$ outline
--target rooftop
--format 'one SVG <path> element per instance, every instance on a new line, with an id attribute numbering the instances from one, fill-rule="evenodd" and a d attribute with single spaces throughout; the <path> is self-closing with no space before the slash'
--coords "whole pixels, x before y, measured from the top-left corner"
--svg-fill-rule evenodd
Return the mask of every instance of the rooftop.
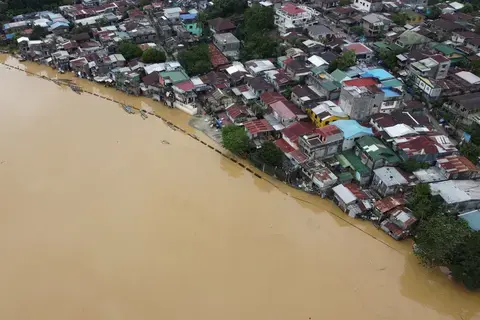
<path id="1" fill-rule="evenodd" d="M 480 92 L 475 92 L 477 93 L 473 93 L 462 95 L 451 97 L 450 99 L 456 102 L 468 110 L 475 110 L 480 108 L 479 102 L 480 100 Z"/>
<path id="2" fill-rule="evenodd" d="M 208 46 L 209 50 L 209 54 L 211 65 L 215 68 L 219 66 L 225 65 L 229 63 L 229 61 L 222 53 L 214 44 L 210 43 Z"/>
<path id="3" fill-rule="evenodd" d="M 403 150 L 408 156 L 422 155 L 429 154 L 438 154 L 440 155 L 449 152 L 453 152 L 457 151 L 447 136 L 436 134 L 438 135 L 424 136 L 411 136 L 403 137 L 395 139 L 394 143 L 399 150 Z"/>
<path id="4" fill-rule="evenodd" d="M 358 55 L 372 53 L 373 51 L 362 43 L 352 43 L 344 46 L 344 50 L 353 50 L 357 56 Z"/>
<path id="5" fill-rule="evenodd" d="M 286 3 L 279 9 L 289 14 L 290 15 L 295 15 L 300 14 L 306 12 L 305 10 L 299 7 L 292 3 L 288 2 L 289 3 Z"/>
<path id="6" fill-rule="evenodd" d="M 449 180 L 447 181 L 439 182 L 430 184 L 432 195 L 440 195 L 444 200 L 448 204 L 452 204 L 459 203 L 472 200 L 480 200 L 480 181 L 468 180 Z"/>
<path id="7" fill-rule="evenodd" d="M 373 135 L 372 129 L 362 126 L 355 120 L 338 120 L 331 123 L 340 129 L 343 133 L 345 139 L 349 139 L 353 137 L 358 137 L 364 135 Z"/>
<path id="8" fill-rule="evenodd" d="M 480 171 L 480 169 L 469 160 L 465 157 L 460 155 L 451 155 L 437 159 L 437 166 L 443 169 L 450 174 L 454 174 L 471 171 Z"/>
<path id="9" fill-rule="evenodd" d="M 361 75 L 362 79 L 363 78 L 373 77 L 378 79 L 381 81 L 392 79 L 394 79 L 394 76 L 385 70 L 380 68 L 376 68 L 378 69 L 372 69 L 368 71 Z"/>
<path id="10" fill-rule="evenodd" d="M 379 84 L 379 82 L 377 78 L 373 77 L 365 77 L 363 78 L 354 79 L 350 80 L 347 80 L 343 82 L 344 86 L 354 86 L 358 87 L 375 86 Z"/>
<path id="11" fill-rule="evenodd" d="M 461 214 L 458 216 L 466 221 L 472 230 L 476 231 L 480 231 L 480 210 L 476 210 Z"/>
<path id="12" fill-rule="evenodd" d="M 363 136 L 357 140 L 358 146 L 371 157 L 373 161 L 377 161 L 383 159 L 387 161 L 391 164 L 399 163 L 400 161 L 399 157 L 391 149 L 386 146 L 378 139 L 374 137 L 368 136 Z"/>
<path id="13" fill-rule="evenodd" d="M 249 133 L 253 135 L 255 134 L 273 131 L 274 129 L 268 122 L 267 120 L 263 119 L 256 119 L 258 120 L 253 120 L 245 122 L 244 126 Z"/>
<path id="14" fill-rule="evenodd" d="M 208 24 L 217 32 L 221 32 L 230 30 L 235 29 L 236 26 L 235 25 L 231 20 L 219 17 L 208 21 Z"/>
<path id="15" fill-rule="evenodd" d="M 390 196 L 383 199 L 379 200 L 375 203 L 375 207 L 380 213 L 384 214 L 393 209 L 400 206 L 405 205 L 406 202 L 404 198 L 400 196 Z"/>
<path id="16" fill-rule="evenodd" d="M 394 167 L 384 167 L 373 170 L 375 174 L 380 180 L 380 181 L 388 187 L 393 186 L 402 185 L 406 185 L 409 183 L 408 182 L 399 170 Z"/>

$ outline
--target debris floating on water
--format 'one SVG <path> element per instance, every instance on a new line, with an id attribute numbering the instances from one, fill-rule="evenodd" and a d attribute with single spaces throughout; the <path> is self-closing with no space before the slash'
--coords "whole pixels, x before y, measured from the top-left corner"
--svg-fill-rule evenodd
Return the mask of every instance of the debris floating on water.
<path id="1" fill-rule="evenodd" d="M 162 142 L 161 140 L 162 144 L 164 144 L 169 145 L 170 143 L 166 140 L 162 140 Z"/>

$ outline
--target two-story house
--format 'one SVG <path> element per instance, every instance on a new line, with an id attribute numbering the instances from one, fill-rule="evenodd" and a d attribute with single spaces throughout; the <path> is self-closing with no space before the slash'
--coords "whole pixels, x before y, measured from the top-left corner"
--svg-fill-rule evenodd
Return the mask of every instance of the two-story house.
<path id="1" fill-rule="evenodd" d="M 302 31 L 306 27 L 312 24 L 313 12 L 304 6 L 297 5 L 293 3 L 287 2 L 275 11 L 275 18 L 274 22 L 278 29 L 280 34 L 284 34 L 290 31 Z"/>
<path id="2" fill-rule="evenodd" d="M 308 158 L 313 159 L 323 159 L 331 157 L 339 153 L 341 150 L 343 138 L 343 132 L 336 127 L 337 126 L 329 125 L 324 127 L 316 129 L 314 133 L 302 136 L 298 139 L 299 148 Z"/>
<path id="3" fill-rule="evenodd" d="M 213 41 L 216 47 L 227 57 L 234 59 L 238 59 L 240 51 L 240 41 L 231 33 L 215 33 Z"/>

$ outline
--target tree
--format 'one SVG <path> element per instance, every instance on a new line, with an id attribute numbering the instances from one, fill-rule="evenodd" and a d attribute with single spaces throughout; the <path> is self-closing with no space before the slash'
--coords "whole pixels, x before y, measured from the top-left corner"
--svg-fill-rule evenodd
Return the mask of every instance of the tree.
<path id="1" fill-rule="evenodd" d="M 352 50 L 348 50 L 341 55 L 335 58 L 329 66 L 328 71 L 329 73 L 332 72 L 337 69 L 344 71 L 348 68 L 355 65 L 356 61 L 356 56 L 354 51 Z"/>
<path id="2" fill-rule="evenodd" d="M 130 60 L 134 58 L 141 57 L 143 53 L 143 51 L 135 44 L 131 42 L 127 41 L 123 41 L 119 43 L 118 48 L 118 52 L 123 55 L 126 60 Z"/>
<path id="3" fill-rule="evenodd" d="M 362 26 L 356 25 L 358 26 L 354 26 L 350 28 L 350 32 L 351 32 L 356 35 L 359 36 L 363 36 L 364 34 L 364 30 Z"/>
<path id="4" fill-rule="evenodd" d="M 466 13 L 471 13 L 475 10 L 474 9 L 473 5 L 467 2 L 466 4 L 465 2 L 463 9 L 462 7 L 461 12 Z"/>
<path id="5" fill-rule="evenodd" d="M 259 160 L 268 165 L 270 165 L 276 167 L 281 166 L 283 162 L 283 157 L 284 155 L 282 151 L 272 142 L 270 141 L 266 141 L 268 142 L 263 143 L 261 148 L 256 152 L 256 156 L 257 156 Z"/>
<path id="6" fill-rule="evenodd" d="M 468 289 L 473 290 L 480 289 L 480 231 L 475 231 L 471 235 L 465 242 L 458 246 L 452 259 L 451 266 L 452 276 L 458 281 L 462 282 Z"/>
<path id="7" fill-rule="evenodd" d="M 206 73 L 211 70 L 211 65 L 209 56 L 208 45 L 206 44 L 199 44 L 181 52 L 178 56 L 179 61 L 185 68 L 188 74 L 192 76 Z"/>
<path id="8" fill-rule="evenodd" d="M 414 189 L 412 193 L 407 200 L 408 200 L 408 204 L 416 218 L 422 221 L 426 221 L 430 219 L 433 215 L 443 215 L 447 213 L 447 209 L 444 205 L 441 199 L 437 196 L 432 196 L 431 193 L 430 186 L 427 184 L 419 184 L 414 187 Z"/>
<path id="9" fill-rule="evenodd" d="M 219 17 L 228 17 L 235 14 L 242 14 L 248 6 L 247 1 L 243 0 L 216 0 L 213 5 L 209 7 L 205 12 L 208 16 L 208 19 L 213 19 Z"/>
<path id="10" fill-rule="evenodd" d="M 403 26 L 407 23 L 408 19 L 409 18 L 407 14 L 403 12 L 400 12 L 392 14 L 391 18 L 393 22 L 399 26 Z"/>
<path id="11" fill-rule="evenodd" d="M 422 169 L 425 169 L 430 167 L 431 166 L 427 163 L 418 162 L 412 159 L 408 159 L 408 160 L 400 164 L 400 168 L 405 171 L 409 173 Z"/>
<path id="12" fill-rule="evenodd" d="M 228 125 L 222 128 L 222 141 L 225 148 L 235 154 L 243 156 L 247 153 L 250 148 L 250 142 L 245 130 L 245 128 L 238 126 L 232 125 Z"/>
<path id="13" fill-rule="evenodd" d="M 248 37 L 257 34 L 264 34 L 268 31 L 274 29 L 275 25 L 274 24 L 274 11 L 272 7 L 267 7 L 256 4 L 246 10 L 245 9 L 243 32 L 246 38 L 248 39 Z"/>
<path id="14" fill-rule="evenodd" d="M 292 89 L 289 85 L 286 89 L 285 87 L 285 89 L 282 94 L 283 94 L 283 96 L 287 98 L 289 100 L 291 99 Z"/>
<path id="15" fill-rule="evenodd" d="M 165 62 L 166 60 L 166 56 L 164 52 L 160 50 L 153 48 L 148 48 L 143 52 L 142 57 L 142 61 L 145 63 L 156 63 Z"/>
<path id="16" fill-rule="evenodd" d="M 415 253 L 424 264 L 428 266 L 450 266 L 453 261 L 455 252 L 459 246 L 463 244 L 471 233 L 471 230 L 466 221 L 462 219 L 456 219 L 452 217 L 441 215 L 435 215 L 427 221 L 421 221 L 417 230 L 417 234 L 415 238 Z"/>
<path id="17" fill-rule="evenodd" d="M 244 45 L 240 52 L 241 56 L 241 60 L 248 61 L 246 60 L 269 58 L 275 56 L 277 52 L 278 42 L 270 36 L 258 33 L 249 37 L 244 43 Z"/>
<path id="18" fill-rule="evenodd" d="M 398 66 L 398 61 L 396 57 L 397 53 L 390 50 L 382 49 L 379 54 L 379 56 L 381 60 L 383 65 L 385 65 L 388 69 L 393 70 L 395 70 Z"/>
<path id="19" fill-rule="evenodd" d="M 433 6 L 428 9 L 429 10 L 426 16 L 427 16 L 428 19 L 430 19 L 434 20 L 438 18 L 442 14 L 442 10 L 436 6 Z"/>
<path id="20" fill-rule="evenodd" d="M 352 4 L 352 0 L 340 0 L 339 5 L 343 7 L 343 6 L 347 6 L 351 4 Z"/>
<path id="21" fill-rule="evenodd" d="M 478 163 L 478 158 L 480 155 L 480 147 L 476 145 L 473 143 L 463 143 L 460 147 L 460 152 L 471 161 L 474 163 Z M 473 139 L 473 134 L 472 137 Z"/>
<path id="22" fill-rule="evenodd" d="M 40 39 L 45 37 L 48 33 L 44 28 L 37 25 L 33 27 L 31 35 L 29 37 L 30 40 L 40 40 Z"/>
<path id="23" fill-rule="evenodd" d="M 89 25 L 76 25 L 70 32 L 70 34 L 74 34 L 89 33 L 91 32 L 91 29 Z"/>

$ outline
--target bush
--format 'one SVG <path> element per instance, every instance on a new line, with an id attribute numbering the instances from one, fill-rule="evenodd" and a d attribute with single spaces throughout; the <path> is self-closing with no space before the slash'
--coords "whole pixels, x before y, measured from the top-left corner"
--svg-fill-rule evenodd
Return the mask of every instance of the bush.
<path id="1" fill-rule="evenodd" d="M 166 56 L 164 52 L 160 50 L 152 48 L 148 48 L 150 49 L 145 50 L 142 55 L 142 61 L 145 63 L 158 63 L 165 62 L 166 60 Z"/>
<path id="2" fill-rule="evenodd" d="M 250 148 L 250 141 L 248 137 L 244 127 L 237 126 L 233 125 L 228 125 L 222 128 L 222 141 L 225 148 L 233 153 L 238 155 L 245 156 Z"/>

